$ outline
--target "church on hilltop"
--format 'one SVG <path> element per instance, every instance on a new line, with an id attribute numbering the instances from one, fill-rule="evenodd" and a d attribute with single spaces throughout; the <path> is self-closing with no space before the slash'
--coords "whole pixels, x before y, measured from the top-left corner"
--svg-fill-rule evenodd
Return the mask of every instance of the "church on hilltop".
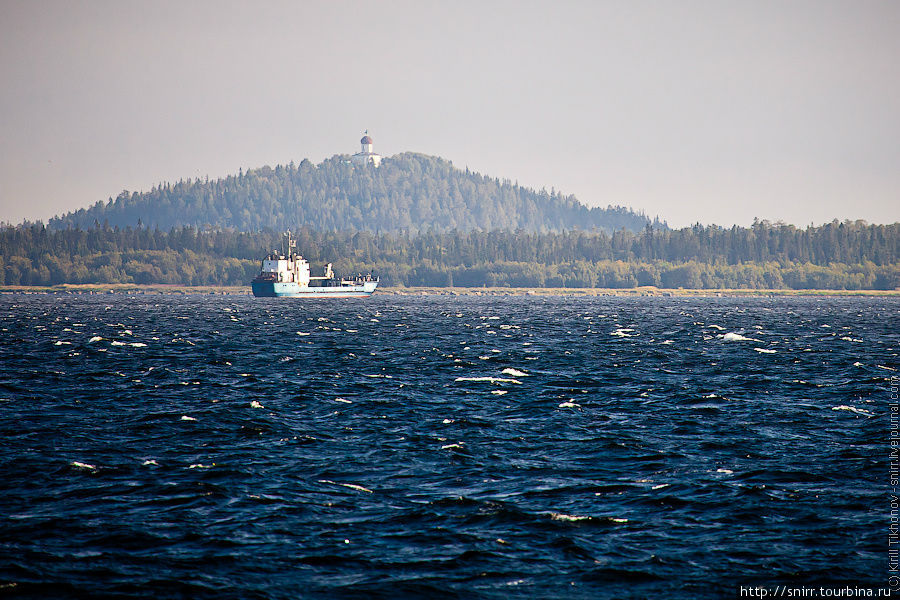
<path id="1" fill-rule="evenodd" d="M 371 164 L 377 168 L 382 160 L 382 156 L 374 152 L 373 148 L 374 144 L 372 137 L 368 135 L 367 129 L 360 141 L 361 145 L 361 151 L 351 157 L 351 163 L 355 165 L 362 165 Z"/>

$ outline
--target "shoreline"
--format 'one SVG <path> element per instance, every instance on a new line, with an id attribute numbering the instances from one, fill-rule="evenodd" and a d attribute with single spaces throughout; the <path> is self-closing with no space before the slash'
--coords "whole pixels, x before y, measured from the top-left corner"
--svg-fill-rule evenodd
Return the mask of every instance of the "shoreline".
<path id="1" fill-rule="evenodd" d="M 604 296 L 629 297 L 742 297 L 805 296 L 900 296 L 900 289 L 888 290 L 783 289 L 671 289 L 651 287 L 623 288 L 524 288 L 498 287 L 488 288 L 444 287 L 380 287 L 375 295 L 419 296 L 428 295 L 455 296 Z M 167 295 L 251 295 L 250 286 L 187 286 L 163 284 L 138 285 L 132 284 L 61 284 L 53 286 L 0 286 L 0 294 L 60 294 L 75 295 L 84 294 Z"/>

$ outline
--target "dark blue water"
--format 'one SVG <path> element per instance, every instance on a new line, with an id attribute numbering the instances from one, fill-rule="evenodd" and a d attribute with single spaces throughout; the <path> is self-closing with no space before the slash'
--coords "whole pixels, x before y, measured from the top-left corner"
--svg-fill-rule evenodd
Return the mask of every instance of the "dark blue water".
<path id="1" fill-rule="evenodd" d="M 752 299 L 448 297 L 381 297 L 341 302 L 230 297 L 4 296 L 0 302 L 0 593 L 16 597 L 291 598 L 738 598 L 741 584 L 888 585 L 890 389 L 898 368 L 898 298 Z"/>

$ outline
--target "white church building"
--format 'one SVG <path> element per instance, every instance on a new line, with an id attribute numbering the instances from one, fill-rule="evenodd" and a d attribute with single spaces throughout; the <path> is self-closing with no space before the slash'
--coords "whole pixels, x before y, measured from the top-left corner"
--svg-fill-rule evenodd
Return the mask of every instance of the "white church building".
<path id="1" fill-rule="evenodd" d="M 374 143 L 372 137 L 369 136 L 367 130 L 360 141 L 361 145 L 361 151 L 351 157 L 351 163 L 355 165 L 360 165 L 371 164 L 378 167 L 383 157 L 373 151 Z"/>

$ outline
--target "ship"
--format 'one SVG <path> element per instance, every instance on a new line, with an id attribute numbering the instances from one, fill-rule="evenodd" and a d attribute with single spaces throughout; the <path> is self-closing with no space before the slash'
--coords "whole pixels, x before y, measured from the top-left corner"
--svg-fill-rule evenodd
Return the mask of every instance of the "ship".
<path id="1" fill-rule="evenodd" d="M 326 264 L 323 276 L 311 276 L 310 266 L 307 260 L 295 252 L 296 243 L 289 230 L 284 236 L 281 252 L 275 252 L 268 255 L 263 259 L 260 273 L 251 282 L 252 294 L 257 297 L 328 298 L 368 297 L 373 294 L 378 285 L 378 277 L 368 274 L 362 274 L 349 278 L 335 276 L 331 263 Z"/>

